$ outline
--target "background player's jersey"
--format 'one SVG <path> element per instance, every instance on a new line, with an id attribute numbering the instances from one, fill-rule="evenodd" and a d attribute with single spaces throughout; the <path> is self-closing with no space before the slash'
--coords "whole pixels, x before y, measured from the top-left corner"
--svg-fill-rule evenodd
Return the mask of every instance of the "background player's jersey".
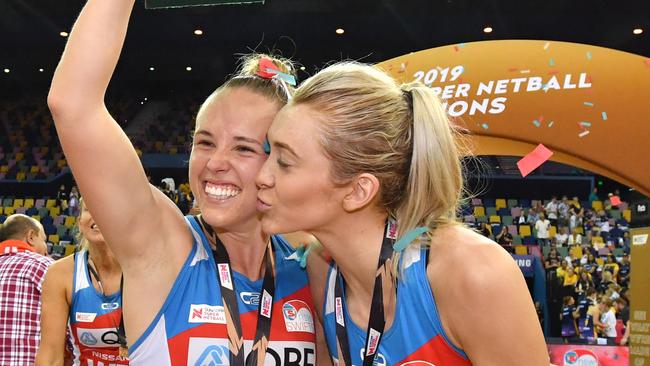
<path id="1" fill-rule="evenodd" d="M 444 332 L 430 285 L 426 273 L 426 250 L 411 246 L 404 251 L 401 257 L 405 267 L 398 280 L 398 285 L 395 318 L 390 328 L 384 331 L 374 365 L 415 365 L 460 366 L 471 365 L 465 353 L 450 342 Z M 331 267 L 328 277 L 328 284 L 325 295 L 324 314 L 323 324 L 329 349 L 335 365 L 339 358 L 336 345 L 336 314 L 333 294 L 337 276 L 337 268 Z M 350 351 L 353 365 L 360 366 L 365 345 L 366 330 L 358 327 L 354 324 L 345 306 L 342 306 L 350 345 Z"/>
<path id="2" fill-rule="evenodd" d="M 228 337 L 223 303 L 212 251 L 208 242 L 195 218 L 189 216 L 185 217 L 194 237 L 194 245 L 160 311 L 146 331 L 130 348 L 131 365 L 148 365 L 165 366 L 172 365 L 209 366 L 229 365 Z M 272 238 L 276 262 L 276 285 L 269 345 L 266 354 L 265 365 L 315 366 L 315 335 L 313 306 L 306 273 L 294 259 L 295 253 L 292 247 L 278 235 Z M 248 356 L 256 329 L 262 279 L 253 282 L 237 272 L 233 272 L 234 284 L 238 297 L 238 303 L 244 339 L 244 350 Z"/>
<path id="3" fill-rule="evenodd" d="M 578 303 L 577 309 L 579 313 L 578 324 L 578 330 L 582 335 L 583 330 L 582 330 L 587 320 L 589 307 L 593 305 L 594 305 L 594 301 L 590 298 L 584 297 Z"/>
<path id="4" fill-rule="evenodd" d="M 567 305 L 562 308 L 561 319 L 562 328 L 561 331 L 562 337 L 572 337 L 577 334 L 575 320 L 573 316 L 573 312 L 575 311 L 575 307 L 572 305 Z"/>
<path id="5" fill-rule="evenodd" d="M 88 252 L 84 250 L 75 254 L 72 297 L 69 320 L 69 326 L 72 337 L 74 362 L 74 366 L 123 365 L 129 365 L 128 358 L 119 356 L 119 348 L 117 328 L 121 318 L 121 291 L 105 296 L 96 290 L 92 283 L 87 265 L 88 259 Z"/>

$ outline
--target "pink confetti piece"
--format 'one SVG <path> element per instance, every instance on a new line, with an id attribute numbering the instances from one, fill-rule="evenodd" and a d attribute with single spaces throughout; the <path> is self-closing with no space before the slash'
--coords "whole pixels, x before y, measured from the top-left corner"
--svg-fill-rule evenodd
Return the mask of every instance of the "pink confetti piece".
<path id="1" fill-rule="evenodd" d="M 554 153 L 543 145 L 543 144 L 539 144 L 535 149 L 517 162 L 517 165 L 523 177 L 525 177 L 549 159 Z"/>
<path id="2" fill-rule="evenodd" d="M 512 67 L 508 69 L 508 72 L 515 72 L 519 70 L 517 67 Z"/>
<path id="3" fill-rule="evenodd" d="M 646 59 L 648 60 L 644 60 L 645 65 L 650 68 L 650 59 Z"/>
<path id="4" fill-rule="evenodd" d="M 586 130 L 582 132 L 578 135 L 581 139 L 582 138 L 588 135 L 591 132 L 588 130 Z"/>
<path id="5" fill-rule="evenodd" d="M 611 205 L 616 206 L 617 206 L 621 204 L 621 201 L 619 196 L 613 196 L 609 198 Z"/>
<path id="6" fill-rule="evenodd" d="M 454 49 L 457 53 L 459 51 L 459 47 L 456 45 L 455 44 Z"/>
<path id="7" fill-rule="evenodd" d="M 558 74 L 558 71 L 556 70 L 552 70 L 548 72 L 548 75 L 554 75 Z"/>
<path id="8" fill-rule="evenodd" d="M 542 116 L 541 115 L 538 119 L 540 123 L 543 123 L 544 121 L 544 117 Z"/>

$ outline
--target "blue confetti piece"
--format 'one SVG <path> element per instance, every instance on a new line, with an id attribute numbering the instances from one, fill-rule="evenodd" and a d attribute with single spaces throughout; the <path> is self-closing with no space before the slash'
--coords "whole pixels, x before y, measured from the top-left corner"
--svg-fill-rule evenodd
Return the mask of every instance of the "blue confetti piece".
<path id="1" fill-rule="evenodd" d="M 270 153 L 270 145 L 268 140 L 266 138 L 263 142 L 263 149 L 265 153 L 265 154 L 269 155 Z"/>
<path id="2" fill-rule="evenodd" d="M 555 66 L 555 62 L 553 58 L 552 57 L 549 61 L 549 66 Z"/>
<path id="3" fill-rule="evenodd" d="M 607 113 L 604 111 L 602 113 L 602 118 L 605 122 L 608 118 Z"/>
<path id="4" fill-rule="evenodd" d="M 591 123 L 589 122 L 583 121 L 582 120 L 579 124 L 584 127 L 591 127 Z"/>
<path id="5" fill-rule="evenodd" d="M 297 84 L 295 77 L 292 75 L 281 72 L 280 71 L 269 68 L 268 67 L 266 71 L 269 73 L 272 73 L 277 77 L 283 80 L 287 83 L 293 86 L 296 86 Z"/>
<path id="6" fill-rule="evenodd" d="M 428 231 L 428 227 L 418 227 L 408 232 L 408 233 L 403 236 L 394 244 L 393 249 L 398 252 L 402 251 L 414 240 L 419 236 L 424 233 Z"/>
<path id="7" fill-rule="evenodd" d="M 587 60 L 591 60 L 592 59 L 592 55 L 591 52 L 587 51 L 589 52 L 586 52 L 586 56 Z"/>
<path id="8" fill-rule="evenodd" d="M 457 45 L 461 48 L 464 48 L 465 47 L 465 43 L 461 43 Z"/>
<path id="9" fill-rule="evenodd" d="M 533 120 L 533 122 L 532 122 L 536 127 L 540 127 L 541 123 L 537 120 Z"/>
<path id="10" fill-rule="evenodd" d="M 487 123 L 483 123 L 481 126 L 482 128 L 487 130 L 489 127 L 489 125 Z"/>
<path id="11" fill-rule="evenodd" d="M 585 102 L 583 103 L 586 107 L 587 106 L 593 107 L 594 105 L 594 103 L 590 102 Z"/>

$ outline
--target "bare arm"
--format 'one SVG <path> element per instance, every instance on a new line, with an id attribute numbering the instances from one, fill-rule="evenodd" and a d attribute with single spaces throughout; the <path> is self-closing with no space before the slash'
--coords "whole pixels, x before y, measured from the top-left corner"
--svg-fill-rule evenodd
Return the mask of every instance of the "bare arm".
<path id="1" fill-rule="evenodd" d="M 68 287 L 72 282 L 72 256 L 57 262 L 49 268 L 44 281 L 42 295 L 41 330 L 41 340 L 36 359 L 36 366 L 64 366 L 66 334 L 69 312 L 68 291 Z"/>
<path id="2" fill-rule="evenodd" d="M 178 237 L 170 237 L 169 233 L 183 225 L 181 214 L 163 194 L 150 186 L 138 157 L 128 138 L 107 111 L 104 102 L 104 95 L 121 50 L 134 0 L 90 0 L 83 9 L 72 31 L 65 50 L 54 76 L 48 98 L 48 104 L 52 113 L 63 150 L 86 202 L 123 269 L 127 272 L 131 259 L 149 258 L 168 254 L 173 257 L 185 257 L 159 248 L 166 241 L 184 241 Z M 187 232 L 187 246 L 188 252 L 191 241 Z"/>
<path id="3" fill-rule="evenodd" d="M 451 239 L 443 250 L 432 253 L 428 270 L 429 280 L 438 304 L 444 327 L 452 341 L 465 351 L 474 366 L 493 366 L 525 364 L 530 365 L 549 365 L 548 352 L 535 309 L 521 272 L 510 256 L 493 243 L 464 229 L 457 228 L 456 231 L 465 232 L 441 239 Z"/>

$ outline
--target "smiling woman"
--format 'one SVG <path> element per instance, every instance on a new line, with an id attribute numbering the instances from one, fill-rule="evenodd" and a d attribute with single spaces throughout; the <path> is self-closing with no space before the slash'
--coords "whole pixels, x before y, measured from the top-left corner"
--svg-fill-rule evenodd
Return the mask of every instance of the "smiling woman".
<path id="1" fill-rule="evenodd" d="M 306 274 L 292 258 L 293 249 L 283 237 L 264 234 L 256 208 L 257 192 L 255 177 L 266 159 L 265 143 L 267 130 L 277 112 L 288 101 L 291 89 L 283 80 L 292 78 L 293 67 L 287 60 L 261 55 L 253 55 L 245 59 L 239 72 L 209 96 L 198 112 L 189 165 L 189 181 L 200 215 L 184 217 L 172 202 L 161 192 L 149 185 L 134 148 L 104 106 L 103 96 L 119 56 L 134 0 L 107 1 L 89 0 L 72 30 L 65 52 L 54 76 L 48 100 L 65 154 L 93 216 L 124 271 L 124 302 L 123 315 L 131 365 L 231 364 L 242 365 L 284 364 L 283 357 L 298 358 L 301 365 L 315 364 L 315 332 L 313 309 Z M 302 319 L 312 326 L 292 327 L 292 312 L 284 313 L 283 309 L 296 308 L 300 304 Z M 258 301 L 241 302 L 243 298 L 254 298 Z"/>

